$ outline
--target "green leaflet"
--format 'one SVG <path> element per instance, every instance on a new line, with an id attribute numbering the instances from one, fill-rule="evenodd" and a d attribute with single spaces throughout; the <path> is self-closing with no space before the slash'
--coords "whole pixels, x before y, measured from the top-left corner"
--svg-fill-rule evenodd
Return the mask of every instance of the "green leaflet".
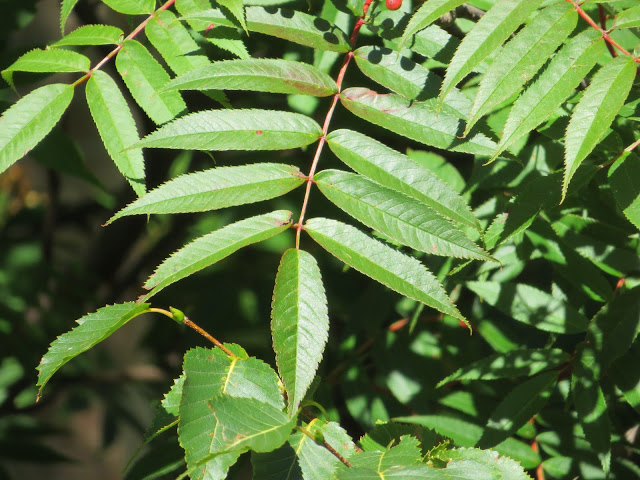
<path id="1" fill-rule="evenodd" d="M 442 83 L 442 78 L 421 65 L 391 49 L 369 46 L 358 48 L 354 53 L 355 61 L 362 72 L 377 83 L 409 99 L 422 101 L 428 99 L 437 97 Z M 469 115 L 472 104 L 470 100 L 455 87 L 444 100 L 450 112 L 465 120 Z"/>
<path id="2" fill-rule="evenodd" d="M 634 408 L 636 412 L 640 413 L 640 370 L 636 368 L 627 368 L 631 365 L 636 365 L 640 364 L 640 350 L 637 348 L 633 348 L 617 360 L 609 372 L 615 383 L 622 393 L 624 398 L 629 405 Z"/>
<path id="3" fill-rule="evenodd" d="M 76 29 L 52 45 L 53 47 L 68 46 L 95 45 L 115 45 L 120 42 L 124 34 L 122 30 L 116 27 L 105 25 L 86 25 Z"/>
<path id="4" fill-rule="evenodd" d="M 270 413 L 278 410 L 285 419 L 284 402 L 278 386 L 278 377 L 271 367 L 257 358 L 247 358 L 237 346 L 227 345 L 238 357 L 229 357 L 218 348 L 210 349 L 198 348 L 188 351 L 185 356 L 183 369 L 185 377 L 179 411 L 179 438 L 181 446 L 185 449 L 185 456 L 188 466 L 192 468 L 213 454 L 228 450 L 230 439 L 218 429 L 218 418 L 211 406 L 212 399 L 220 400 L 223 394 L 238 399 L 251 399 L 270 406 Z M 225 478 L 229 467 L 235 463 L 242 450 L 236 450 L 214 456 L 192 472 L 191 477 L 199 480 L 204 478 L 221 480 Z M 244 416 L 236 418 L 236 422 L 241 421 Z M 225 426 L 229 429 L 229 424 L 225 422 Z"/>
<path id="5" fill-rule="evenodd" d="M 340 96 L 341 102 L 345 107 L 356 115 L 370 122 L 427 145 L 446 150 L 482 155 L 490 155 L 495 149 L 495 143 L 481 133 L 476 133 L 465 139 L 459 138 L 463 130 L 462 122 L 445 106 L 438 114 L 436 110 L 435 99 L 420 103 L 412 102 L 398 95 L 389 94 L 384 95 L 365 88 L 354 87 L 344 90 Z"/>
<path id="6" fill-rule="evenodd" d="M 50 132 L 60 119 L 72 100 L 74 92 L 73 85 L 51 84 L 38 88 L 19 100 L 3 113 L 0 119 L 0 172 L 4 171 L 16 161 L 20 159 L 33 148 Z"/>
<path id="7" fill-rule="evenodd" d="M 251 58 L 244 44 L 236 27 L 236 23 L 220 12 L 221 20 L 213 22 L 214 25 L 221 25 L 220 21 L 226 21 L 225 26 L 212 29 L 212 22 L 194 21 L 189 19 L 188 24 L 195 30 L 206 30 L 206 40 L 217 47 L 225 50 L 240 58 Z M 198 13 L 211 8 L 211 4 L 210 0 L 176 0 L 175 6 L 178 12 L 184 16 Z"/>
<path id="8" fill-rule="evenodd" d="M 217 427 L 215 432 L 223 445 L 222 450 L 243 450 L 250 449 L 257 452 L 267 452 L 277 448 L 285 442 L 295 425 L 297 417 L 289 418 L 286 413 L 270 404 L 253 398 L 234 397 L 224 394 L 209 400 L 209 406 L 215 414 L 217 421 Z"/>
<path id="9" fill-rule="evenodd" d="M 640 26 L 640 6 L 636 6 L 621 12 L 617 14 L 614 23 L 614 28 L 618 29 L 635 28 Z"/>
<path id="10" fill-rule="evenodd" d="M 294 416 L 312 381 L 322 357 L 328 336 L 329 322 L 326 297 L 320 271 L 316 261 L 311 254 L 301 250 L 289 249 L 283 254 L 277 273 L 273 297 L 271 317 L 271 327 L 274 349 L 279 372 L 287 391 L 289 416 Z"/>
<path id="11" fill-rule="evenodd" d="M 184 149 L 193 150 L 282 150 L 306 146 L 316 141 L 323 134 L 320 126 L 313 120 L 306 116 L 292 112 L 250 109 L 239 110 L 208 110 L 187 115 L 163 126 L 140 141 L 135 147 Z"/>
<path id="12" fill-rule="evenodd" d="M 637 180 L 640 176 L 640 159 L 634 152 L 626 152 L 611 166 L 608 173 L 609 183 L 615 199 L 619 207 L 630 222 L 640 229 L 640 184 Z"/>
<path id="13" fill-rule="evenodd" d="M 485 472 L 491 480 L 529 480 L 530 478 L 523 468 L 530 468 L 522 461 L 519 463 L 511 458 L 503 456 L 499 456 L 498 452 L 486 450 L 459 448 L 446 453 L 446 456 L 450 458 L 445 471 L 452 479 L 459 480 L 474 480 L 478 478 L 483 478 L 483 472 Z"/>
<path id="14" fill-rule="evenodd" d="M 305 229 L 314 240 L 332 254 L 355 269 L 401 294 L 419 301 L 435 309 L 466 322 L 466 320 L 453 304 L 442 287 L 437 280 L 419 261 L 400 252 L 370 237 L 353 227 L 334 220 L 323 218 L 315 218 L 306 222 Z"/>
<path id="15" fill-rule="evenodd" d="M 108 224 L 124 216 L 140 214 L 179 213 L 198 212 L 212 210 L 261 201 L 277 197 L 286 193 L 302 184 L 305 180 L 302 174 L 296 167 L 280 164 L 261 163 L 243 166 L 220 167 L 180 176 L 167 182 L 128 205 L 113 216 L 107 223 Z"/>
<path id="16" fill-rule="evenodd" d="M 452 439 L 457 446 L 472 447 L 479 441 L 484 430 L 481 426 L 456 417 L 441 414 L 439 415 L 424 415 L 401 417 L 395 418 L 394 421 L 420 425 L 433 429 L 441 435 Z M 486 452 L 494 454 L 497 452 L 502 455 L 519 461 L 522 466 L 527 469 L 535 468 L 541 461 L 540 455 L 532 450 L 528 444 L 513 438 L 508 438 L 491 449 L 496 452 Z M 475 480 L 478 476 L 476 471 L 475 476 L 471 476 L 468 480 Z M 451 455 L 453 451 L 447 451 L 447 456 Z M 513 480 L 510 476 L 502 480 Z M 467 449 L 456 449 L 455 452 Z M 490 476 L 485 478 L 494 479 Z M 459 478 L 455 476 L 453 480 Z"/>
<path id="17" fill-rule="evenodd" d="M 405 45 L 408 39 L 419 31 L 425 28 L 435 21 L 441 16 L 463 4 L 466 0 L 430 0 L 422 5 L 412 16 L 404 31 L 400 44 Z"/>
<path id="18" fill-rule="evenodd" d="M 417 250 L 436 255 L 484 260 L 492 260 L 493 258 L 469 239 L 464 233 L 438 214 L 434 210 L 418 201 L 373 182 L 360 175 L 336 170 L 325 170 L 315 175 L 314 179 L 318 187 L 327 198 L 350 215 L 366 225 L 403 244 Z"/>
<path id="19" fill-rule="evenodd" d="M 297 461 L 297 454 L 290 444 L 286 443 L 277 449 L 270 452 L 262 453 L 251 452 L 251 463 L 253 474 L 253 478 L 271 478 L 275 479 L 296 480 L 304 477 Z"/>
<path id="20" fill-rule="evenodd" d="M 145 34 L 149 41 L 162 56 L 169 68 L 179 75 L 210 64 L 209 60 L 205 55 L 196 53 L 200 51 L 199 47 L 183 24 L 177 21 L 175 16 L 171 11 L 162 10 L 156 12 L 145 28 Z M 228 108 L 229 103 L 224 93 L 217 91 L 208 91 L 204 94 Z"/>
<path id="21" fill-rule="evenodd" d="M 38 372 L 38 378 L 39 396 L 46 384 L 56 371 L 69 361 L 108 337 L 130 320 L 148 310 L 150 304 L 140 304 L 133 302 L 128 302 L 123 304 L 117 304 L 104 307 L 77 320 L 77 326 L 70 331 L 60 336 L 52 342 L 47 353 L 43 357 L 37 368 Z"/>
<path id="22" fill-rule="evenodd" d="M 280 233 L 290 227 L 291 212 L 283 210 L 253 217 L 239 221 L 196 239 L 171 255 L 158 266 L 152 276 L 145 282 L 144 289 L 153 290 L 144 297 L 148 299 L 169 285 L 211 265 L 227 257 L 244 247 L 270 238 Z"/>
<path id="23" fill-rule="evenodd" d="M 477 445 L 481 448 L 490 448 L 508 438 L 540 411 L 547 402 L 557 382 L 558 372 L 552 371 L 536 376 L 522 383 L 509 392 L 494 409 L 488 420 L 482 436 Z"/>
<path id="24" fill-rule="evenodd" d="M 319 96 L 328 96 L 337 92 L 337 86 L 331 77 L 312 66 L 298 62 L 275 59 L 238 59 L 240 60 L 218 61 L 196 70 L 181 75 L 168 83 L 164 90 L 204 90 L 209 89 L 261 91 L 275 93 L 297 94 Z"/>
<path id="25" fill-rule="evenodd" d="M 242 0 L 216 0 L 216 3 L 225 8 L 235 17 L 242 27 L 244 31 L 248 33 L 247 30 L 247 26 L 246 22 L 245 15 L 244 5 Z"/>
<path id="26" fill-rule="evenodd" d="M 568 334 L 586 331 L 589 320 L 569 304 L 547 293 L 525 284 L 500 283 L 488 281 L 475 281 L 467 282 L 466 286 L 490 305 L 494 306 L 504 313 L 521 322 L 543 331 Z"/>
<path id="27" fill-rule="evenodd" d="M 169 80 L 168 74 L 160 64 L 142 44 L 134 40 L 126 40 L 116 58 L 116 67 L 124 82 L 136 101 L 154 123 L 161 124 L 168 122 L 187 109 L 186 105 L 178 92 L 159 92 Z"/>
<path id="28" fill-rule="evenodd" d="M 494 109 L 501 103 L 516 93 L 535 75 L 557 48 L 576 27 L 578 16 L 577 12 L 567 3 L 547 7 L 517 34 L 504 48 L 496 58 L 483 77 L 475 97 L 470 119 L 465 130 L 465 136 L 479 119 Z"/>
<path id="29" fill-rule="evenodd" d="M 174 383 L 169 391 L 165 394 L 161 404 L 165 411 L 171 415 L 178 417 L 179 413 L 179 407 L 182 396 L 182 392 L 184 384 L 185 378 L 186 378 L 183 372 L 179 377 L 174 380 Z"/>
<path id="30" fill-rule="evenodd" d="M 465 200 L 455 191 L 429 170 L 410 158 L 361 133 L 349 130 L 337 130 L 330 133 L 327 137 L 327 142 L 332 151 L 346 164 L 359 173 L 384 186 L 402 193 L 427 205 L 443 216 L 478 230 L 480 226 L 478 221 L 471 211 Z"/>
<path id="31" fill-rule="evenodd" d="M 550 117 L 571 94 L 597 62 L 605 48 L 604 41 L 599 33 L 592 29 L 587 29 L 568 42 L 551 61 L 549 65 L 540 76 L 519 98 L 512 107 L 504 129 L 504 133 L 492 160 L 516 141 Z"/>
<path id="32" fill-rule="evenodd" d="M 90 60 L 83 55 L 69 50 L 51 48 L 43 50 L 36 49 L 30 51 L 23 55 L 10 66 L 2 71 L 2 77 L 14 90 L 13 75 L 15 71 L 42 73 L 67 72 L 87 72 L 90 68 Z"/>
<path id="33" fill-rule="evenodd" d="M 64 35 L 64 28 L 66 24 L 68 18 L 71 12 L 79 0 L 62 0 L 61 8 L 60 21 L 60 26 L 61 34 Z"/>
<path id="34" fill-rule="evenodd" d="M 351 467 L 347 469 L 343 466 L 338 472 L 337 478 L 341 480 L 355 478 L 376 478 L 380 479 L 393 477 L 393 472 L 399 470 L 405 479 L 429 478 L 431 475 L 423 476 L 417 473 L 427 474 L 434 467 L 429 467 L 421 461 L 421 455 L 420 442 L 414 437 L 406 435 L 401 437 L 398 443 L 387 449 L 375 451 L 359 452 L 350 458 Z"/>
<path id="35" fill-rule="evenodd" d="M 141 14 L 150 14 L 154 11 L 155 5 L 155 0 L 101 0 L 111 8 L 117 12 L 130 15 Z"/>
<path id="36" fill-rule="evenodd" d="M 586 438 L 600 461 L 605 475 L 609 474 L 611 459 L 611 427 L 604 395 L 599 383 L 599 365 L 594 363 L 593 348 L 583 342 L 578 348 L 572 374 L 571 391 L 575 408 Z"/>
<path id="37" fill-rule="evenodd" d="M 439 105 L 453 87 L 471 72 L 473 68 L 498 48 L 527 18 L 532 13 L 539 7 L 543 0 L 497 0 L 493 7 L 483 16 L 469 33 L 465 36 L 457 50 L 447 70 L 442 87 Z"/>
<path id="38" fill-rule="evenodd" d="M 139 140 L 136 125 L 126 101 L 114 80 L 107 74 L 101 71 L 95 71 L 86 85 L 86 97 L 89 108 L 101 138 L 110 156 L 120 171 L 130 184 L 138 196 L 143 196 L 146 190 L 144 160 L 141 149 L 126 149 Z"/>
<path id="39" fill-rule="evenodd" d="M 344 53 L 351 49 L 346 35 L 338 27 L 331 25 L 327 20 L 298 11 L 282 8 L 247 7 L 246 12 L 247 27 L 249 31 L 260 33 L 280 38 L 303 45 L 319 49 Z M 218 26 L 234 26 L 234 23 L 227 18 L 221 10 L 212 9 L 183 16 L 183 20 L 191 21 L 198 20 L 203 30 L 209 23 Z"/>
<path id="40" fill-rule="evenodd" d="M 566 132 L 565 147 L 565 173 L 563 185 L 563 201 L 570 182 L 575 172 L 582 162 L 593 150 L 600 141 L 613 122 L 629 93 L 636 75 L 637 65 L 633 58 L 622 55 L 608 62 L 596 73 L 573 112 Z"/>
<path id="41" fill-rule="evenodd" d="M 498 353 L 461 368 L 438 383 L 437 388 L 451 382 L 465 380 L 489 380 L 525 376 L 534 376 L 543 371 L 556 368 L 569 361 L 571 356 L 559 349 L 527 349 L 523 348 L 509 351 L 505 353 Z"/>

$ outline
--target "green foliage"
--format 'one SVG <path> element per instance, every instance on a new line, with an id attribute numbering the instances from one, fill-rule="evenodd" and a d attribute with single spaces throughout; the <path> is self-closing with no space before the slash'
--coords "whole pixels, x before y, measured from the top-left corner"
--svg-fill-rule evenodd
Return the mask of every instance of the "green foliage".
<path id="1" fill-rule="evenodd" d="M 524 480 L 532 477 L 625 479 L 638 473 L 637 415 L 640 410 L 640 185 L 637 77 L 640 13 L 634 2 L 511 0 L 409 2 L 392 11 L 378 0 L 315 0 L 305 5 L 277 0 L 166 0 L 103 0 L 89 5 L 63 0 L 60 5 L 61 38 L 46 48 L 4 52 L 0 154 L 0 176 L 0 233 L 0 337 L 29 338 L 29 349 L 9 341 L 0 369 L 0 412 L 12 414 L 0 421 L 0 445 L 6 450 L 14 431 L 26 431 L 15 413 L 37 408 L 33 383 L 26 376 L 30 350 L 39 353 L 79 315 L 78 325 L 53 340 L 38 366 L 38 396 L 71 389 L 106 363 L 100 343 L 141 314 L 159 314 L 175 322 L 154 322 L 145 344 L 163 379 L 148 390 L 162 399 L 143 441 L 149 449 L 128 471 L 126 478 L 158 478 L 166 474 L 213 480 L 231 478 L 250 461 L 255 479 L 351 480 L 386 479 Z M 69 232 L 96 223 L 95 207 L 115 236 L 88 250 L 87 256 L 114 264 L 110 274 L 98 270 L 97 280 L 82 269 Z M 47 169 L 48 196 L 42 195 L 40 218 L 28 211 L 39 196 L 26 194 L 17 207 L 11 192 L 21 192 L 18 159 L 32 156 L 34 169 Z M 93 216 L 77 221 L 78 209 L 60 213 L 59 178 L 63 173 L 89 185 Z M 77 118 L 91 118 L 98 132 L 88 167 L 72 141 L 86 133 L 66 134 Z M 104 388 L 108 416 L 138 420 L 117 388 Z M 92 160 L 104 149 L 126 184 L 121 196 Z M 193 339 L 173 333 L 191 328 L 214 346 L 193 348 Z M 77 89 L 84 89 L 89 115 L 80 102 L 61 123 Z M 18 26 L 25 10 L 2 6 L 9 24 Z M 34 224 L 42 225 L 43 251 L 33 247 Z M 58 218 L 74 218 L 73 228 L 54 230 Z M 145 275 L 144 292 L 136 301 L 127 301 Z M 38 443 L 19 444 L 14 450 L 37 451 Z M 33 327 L 40 317 L 56 321 L 46 328 Z M 110 257 L 105 253 L 119 244 L 129 246 Z M 81 26 L 64 36 L 70 19 Z M 12 89 L 25 95 L 11 105 Z M 80 277 L 66 288 L 69 271 Z M 126 15 L 119 27 L 105 24 Z M 61 458 L 43 449 L 47 461 Z"/>

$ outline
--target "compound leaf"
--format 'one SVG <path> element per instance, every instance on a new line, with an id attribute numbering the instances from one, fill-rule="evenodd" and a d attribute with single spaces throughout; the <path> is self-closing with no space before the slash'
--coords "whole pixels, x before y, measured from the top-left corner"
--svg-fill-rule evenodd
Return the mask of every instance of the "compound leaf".
<path id="1" fill-rule="evenodd" d="M 505 125 L 503 135 L 493 159 L 516 141 L 550 117 L 556 110 L 571 94 L 600 58 L 605 48 L 604 41 L 599 32 L 593 29 L 587 29 L 572 39 L 559 51 L 539 77 L 519 98 L 512 107 Z"/>
<path id="2" fill-rule="evenodd" d="M 163 126 L 140 141 L 135 147 L 204 150 L 281 150 L 302 147 L 315 142 L 322 134 L 321 128 L 315 121 L 304 115 L 290 112 L 252 109 L 244 109 L 226 110 L 208 110 L 187 115 Z"/>
<path id="3" fill-rule="evenodd" d="M 0 118 L 0 172 L 5 170 L 35 147 L 56 125 L 71 102 L 74 92 L 73 85 L 51 84 L 36 89 L 21 99 L 4 112 Z"/>
<path id="4" fill-rule="evenodd" d="M 609 128 L 623 104 L 629 93 L 636 75 L 637 64 L 632 57 L 622 55 L 608 62 L 596 73 L 573 112 L 566 132 L 565 149 L 565 174 L 563 184 L 562 196 L 563 201 L 570 182 L 575 172 L 582 162 L 592 151 Z"/>
<path id="5" fill-rule="evenodd" d="M 123 37 L 123 31 L 119 28 L 108 25 L 86 25 L 76 29 L 52 45 L 54 47 L 66 46 L 103 45 L 115 45 L 119 43 Z"/>
<path id="6" fill-rule="evenodd" d="M 127 103 L 116 83 L 109 75 L 101 71 L 95 71 L 86 85 L 86 95 L 89 108 L 101 138 L 110 156 L 120 171 L 130 184 L 139 197 L 145 194 L 145 176 L 144 159 L 141 149 L 126 149 L 139 140 L 136 125 Z"/>
<path id="7" fill-rule="evenodd" d="M 263 215 L 256 216 L 233 223 L 213 232 L 203 236 L 189 243 L 166 259 L 156 269 L 154 273 L 146 282 L 144 287 L 152 291 L 144 297 L 149 298 L 167 286 L 223 259 L 246 246 L 263 241 L 276 235 L 290 227 L 291 212 L 282 210 Z"/>
<path id="8" fill-rule="evenodd" d="M 504 313 L 521 322 L 543 331 L 567 334 L 583 332 L 588 328 L 588 319 L 569 304 L 564 301 L 534 287 L 524 284 L 501 283 L 488 281 L 467 282 L 466 286 L 490 305 L 495 307 Z"/>
<path id="9" fill-rule="evenodd" d="M 327 137 L 327 142 L 331 150 L 346 164 L 357 172 L 384 186 L 402 193 L 427 205 L 443 216 L 478 230 L 480 226 L 478 221 L 463 198 L 447 184 L 437 177 L 432 171 L 406 156 L 363 134 L 354 131 L 341 129 L 331 132 Z"/>
<path id="10" fill-rule="evenodd" d="M 469 121 L 465 130 L 466 135 L 479 119 L 494 109 L 501 103 L 513 95 L 535 75 L 557 48 L 576 27 L 578 16 L 577 12 L 568 3 L 547 7 L 517 34 L 504 48 L 494 61 L 483 77 L 475 97 Z"/>
<path id="11" fill-rule="evenodd" d="M 483 60 L 501 45 L 526 19 L 541 4 L 543 0 L 498 0 L 478 22 L 470 32 L 464 37 L 447 69 L 441 91 L 442 99 L 465 77 Z"/>
<path id="12" fill-rule="evenodd" d="M 297 167 L 280 164 L 261 163 L 243 166 L 220 167 L 180 176 L 167 182 L 128 205 L 112 217 L 107 223 L 108 224 L 121 217 L 139 214 L 180 213 L 197 212 L 212 210 L 262 201 L 280 196 L 301 185 L 305 181 L 303 176 Z"/>
<path id="13" fill-rule="evenodd" d="M 365 88 L 356 87 L 346 89 L 341 93 L 340 98 L 343 105 L 354 114 L 374 124 L 381 126 L 394 132 L 427 145 L 446 150 L 482 155 L 490 155 L 495 149 L 495 142 L 480 133 L 475 133 L 464 139 L 459 138 L 463 130 L 462 121 L 445 105 L 442 111 L 437 112 L 435 99 L 422 102 L 413 102 L 401 96 L 392 94 L 381 94 Z"/>
<path id="14" fill-rule="evenodd" d="M 140 304 L 133 302 L 122 303 L 104 307 L 77 320 L 77 326 L 70 331 L 60 336 L 52 342 L 47 352 L 43 357 L 37 368 L 39 372 L 37 385 L 39 389 L 39 396 L 46 384 L 56 371 L 72 359 L 91 348 L 109 336 L 133 318 L 148 310 L 150 304 Z"/>
<path id="15" fill-rule="evenodd" d="M 397 292 L 403 295 L 421 302 L 430 307 L 466 322 L 466 320 L 451 301 L 438 281 L 419 261 L 400 252 L 370 237 L 353 227 L 334 220 L 323 218 L 315 218 L 306 222 L 305 229 L 313 239 L 329 252 L 348 265 Z"/>
<path id="16" fill-rule="evenodd" d="M 154 123 L 161 124 L 168 122 L 187 109 L 186 105 L 178 92 L 159 92 L 169 80 L 169 76 L 162 66 L 151 54 L 144 45 L 134 40 L 126 40 L 116 58 L 116 67 L 124 82 L 136 101 Z"/>
<path id="17" fill-rule="evenodd" d="M 239 60 L 218 61 L 201 68 L 179 76 L 168 83 L 164 90 L 202 90 L 211 89 L 257 91 L 276 93 L 311 95 L 320 97 L 331 95 L 337 91 L 337 87 L 334 81 L 325 73 L 312 66 L 299 62 L 275 59 L 237 59 Z"/>
<path id="18" fill-rule="evenodd" d="M 271 326 L 274 349 L 279 372 L 286 389 L 289 403 L 288 410 L 290 416 L 294 415 L 314 377 L 322 357 L 328 336 L 329 322 L 326 297 L 319 268 L 316 261 L 310 253 L 296 249 L 288 249 L 282 257 L 276 278 L 271 315 L 272 319 Z"/>
<path id="19" fill-rule="evenodd" d="M 405 245 L 420 251 L 435 255 L 486 260 L 493 258 L 470 240 L 465 234 L 439 215 L 431 208 L 403 194 L 380 185 L 360 175 L 336 170 L 325 170 L 315 175 L 314 179 L 318 187 L 326 197 L 340 208 L 364 224 Z"/>

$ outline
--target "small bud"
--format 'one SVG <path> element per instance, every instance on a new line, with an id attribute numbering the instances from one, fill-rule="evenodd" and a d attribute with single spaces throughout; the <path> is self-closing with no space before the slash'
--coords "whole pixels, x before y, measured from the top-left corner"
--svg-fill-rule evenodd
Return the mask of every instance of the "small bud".
<path id="1" fill-rule="evenodd" d="M 183 312 L 182 311 L 178 309 L 173 307 L 169 307 L 169 309 L 173 316 L 173 321 L 174 319 L 177 323 L 182 324 L 184 323 L 185 316 Z"/>

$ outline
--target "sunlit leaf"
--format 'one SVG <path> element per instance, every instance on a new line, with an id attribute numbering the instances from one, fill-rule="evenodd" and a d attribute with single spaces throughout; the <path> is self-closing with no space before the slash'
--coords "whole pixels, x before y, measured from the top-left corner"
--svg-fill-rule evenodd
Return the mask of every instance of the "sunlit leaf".
<path id="1" fill-rule="evenodd" d="M 614 21 L 614 27 L 618 29 L 635 28 L 640 26 L 640 6 L 635 6 L 619 13 L 616 17 Z"/>
<path id="2" fill-rule="evenodd" d="M 403 295 L 421 302 L 442 312 L 464 321 L 465 319 L 448 297 L 446 293 L 435 277 L 418 261 L 370 237 L 353 227 L 334 220 L 323 218 L 315 218 L 306 222 L 305 229 L 313 239 L 332 254 L 355 269 Z"/>
<path id="3" fill-rule="evenodd" d="M 402 45 L 406 44 L 407 40 L 417 32 L 425 28 L 435 21 L 443 15 L 459 6 L 465 2 L 465 0 L 431 0 L 426 2 L 413 14 L 403 33 L 401 43 Z"/>
<path id="4" fill-rule="evenodd" d="M 14 87 L 13 79 L 13 75 L 15 71 L 42 73 L 67 72 L 85 72 L 89 70 L 90 66 L 90 60 L 85 56 L 69 50 L 49 48 L 44 50 L 32 50 L 23 55 L 11 65 L 2 71 L 2 77 L 10 86 Z"/>
<path id="5" fill-rule="evenodd" d="M 131 15 L 140 14 L 151 14 L 154 10 L 155 4 L 155 0 L 101 0 L 114 10 L 120 13 Z"/>
<path id="6" fill-rule="evenodd" d="M 64 35 L 64 28 L 68 19 L 68 18 L 76 4 L 77 4 L 78 0 L 62 0 L 60 18 L 60 29 L 62 34 Z"/>
<path id="7" fill-rule="evenodd" d="M 106 25 L 85 25 L 76 29 L 53 44 L 54 47 L 65 46 L 96 45 L 117 45 L 123 36 L 123 31 L 117 27 Z"/>
<path id="8" fill-rule="evenodd" d="M 106 306 L 77 320 L 77 326 L 70 331 L 60 336 L 52 342 L 47 353 L 43 357 L 37 368 L 39 373 L 37 383 L 40 393 L 52 376 L 65 364 L 77 356 L 93 347 L 98 343 L 107 338 L 118 329 L 135 317 L 148 310 L 150 304 L 140 304 L 133 302 Z"/>
<path id="9" fill-rule="evenodd" d="M 179 213 L 198 212 L 212 210 L 261 201 L 277 197 L 295 188 L 304 182 L 304 177 L 296 167 L 280 164 L 263 163 L 243 166 L 220 167 L 180 176 L 167 182 L 133 202 L 113 216 L 107 223 L 124 216 L 140 214 Z"/>

